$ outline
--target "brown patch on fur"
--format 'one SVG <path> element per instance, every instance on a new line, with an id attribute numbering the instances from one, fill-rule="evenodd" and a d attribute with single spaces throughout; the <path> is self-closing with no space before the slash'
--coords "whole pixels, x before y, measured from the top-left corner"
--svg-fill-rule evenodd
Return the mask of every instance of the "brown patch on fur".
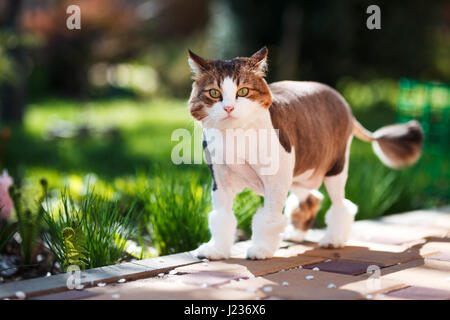
<path id="1" fill-rule="evenodd" d="M 419 159 L 421 152 L 424 138 L 422 129 L 420 125 L 417 121 L 412 121 L 402 124 L 398 124 L 386 126 L 376 131 L 373 135 L 374 139 L 378 144 L 381 150 L 392 164 L 390 166 L 394 168 L 400 168 L 404 166 L 414 164 Z"/>
<path id="2" fill-rule="evenodd" d="M 372 142 L 378 145 L 385 158 L 387 158 L 389 162 L 383 161 L 387 166 L 394 168 L 400 168 L 404 166 L 414 164 L 419 158 L 421 154 L 424 138 L 423 131 L 420 125 L 417 121 L 410 121 L 407 123 L 390 125 L 380 128 L 374 133 L 372 133 L 366 129 L 355 119 L 354 122 L 354 134 L 360 139 L 368 142 Z"/>
<path id="3" fill-rule="evenodd" d="M 207 116 L 207 114 L 205 110 L 203 105 L 193 105 L 192 107 L 191 105 L 190 111 L 191 115 L 196 119 L 200 121 Z"/>
<path id="4" fill-rule="evenodd" d="M 350 108 L 343 98 L 333 89 L 323 84 L 312 82 L 281 81 L 269 85 L 273 98 L 273 103 L 269 110 L 274 128 L 279 130 L 279 140 L 284 149 L 290 153 L 293 147 L 296 153 L 294 177 L 310 169 L 315 169 L 315 174 L 332 176 L 340 173 L 344 167 L 346 146 L 349 138 L 353 131 L 353 118 Z"/>
<path id="5" fill-rule="evenodd" d="M 294 227 L 303 231 L 306 231 L 311 228 L 314 222 L 315 217 L 317 213 L 320 208 L 321 200 L 313 195 L 309 195 L 305 200 L 301 202 L 298 208 L 294 209 L 291 215 L 291 220 Z"/>

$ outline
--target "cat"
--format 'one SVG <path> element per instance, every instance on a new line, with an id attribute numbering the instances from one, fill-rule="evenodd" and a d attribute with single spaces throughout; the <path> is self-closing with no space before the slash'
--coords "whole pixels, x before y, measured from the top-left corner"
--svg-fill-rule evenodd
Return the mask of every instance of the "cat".
<path id="1" fill-rule="evenodd" d="M 417 121 L 386 126 L 373 133 L 367 130 L 355 119 L 347 102 L 337 91 L 327 85 L 316 82 L 296 81 L 283 81 L 267 84 L 266 79 L 268 49 L 264 47 L 249 57 L 238 57 L 231 60 L 207 60 L 188 50 L 188 61 L 193 73 L 192 91 L 188 103 L 190 113 L 203 127 L 203 143 L 205 158 L 209 160 L 214 152 L 228 153 L 226 137 L 219 146 L 210 138 L 219 131 L 225 137 L 227 132 L 242 129 L 267 129 L 276 133 L 276 143 L 272 144 L 271 161 L 279 164 L 277 171 L 272 174 L 261 174 L 262 164 L 250 163 L 248 153 L 237 163 L 214 161 L 209 163 L 213 181 L 212 188 L 212 210 L 207 217 L 212 239 L 195 250 L 197 256 L 214 260 L 229 258 L 234 240 L 237 222 L 232 210 L 234 196 L 246 186 L 264 197 L 264 204 L 252 218 L 252 243 L 247 252 L 247 259 L 262 259 L 271 258 L 277 250 L 282 239 L 297 241 L 302 241 L 307 230 L 311 227 L 323 196 L 317 189 L 324 183 L 332 204 L 326 215 L 327 230 L 318 245 L 328 248 L 340 248 L 346 245 L 358 207 L 345 197 L 345 186 L 348 174 L 349 152 L 353 136 L 372 143 L 374 151 L 386 166 L 398 168 L 415 163 L 420 156 L 423 142 L 423 130 Z M 257 148 L 265 147 L 263 140 L 257 140 Z"/>

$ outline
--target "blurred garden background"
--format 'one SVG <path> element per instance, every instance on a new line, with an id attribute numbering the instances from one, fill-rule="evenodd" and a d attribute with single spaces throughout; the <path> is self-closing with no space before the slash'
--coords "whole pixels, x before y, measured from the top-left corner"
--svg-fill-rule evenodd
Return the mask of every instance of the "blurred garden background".
<path id="1" fill-rule="evenodd" d="M 74 264 L 86 268 L 194 249 L 209 238 L 207 215 L 210 209 L 210 177 L 206 165 L 173 165 L 170 154 L 177 141 L 170 141 L 173 129 L 184 128 L 193 132 L 196 127 L 186 108 L 192 81 L 187 59 L 188 47 L 201 56 L 216 59 L 250 55 L 266 44 L 269 50 L 269 82 L 280 80 L 309 80 L 327 83 L 337 89 L 347 99 L 360 122 L 371 131 L 390 123 L 418 119 L 424 127 L 426 135 L 424 155 L 415 166 L 399 171 L 388 169 L 374 155 L 369 144 L 353 141 L 347 194 L 348 198 L 359 205 L 358 219 L 366 219 L 413 209 L 448 205 L 450 198 L 449 136 L 450 82 L 450 3 L 446 1 L 376 1 L 381 10 L 381 30 L 368 30 L 366 8 L 374 2 L 361 0 L 342 1 L 136 0 L 0 0 L 0 168 L 8 171 L 0 179 L 0 281 L 6 281 L 60 272 Z M 246 189 L 234 203 L 242 238 L 249 238 L 251 217 L 264 200 Z M 81 30 L 69 30 L 66 25 L 67 7 L 74 4 L 81 8 Z M 324 213 L 330 205 L 326 197 L 315 223 L 316 227 L 324 227 Z M 13 203 L 7 203 L 8 187 Z"/>

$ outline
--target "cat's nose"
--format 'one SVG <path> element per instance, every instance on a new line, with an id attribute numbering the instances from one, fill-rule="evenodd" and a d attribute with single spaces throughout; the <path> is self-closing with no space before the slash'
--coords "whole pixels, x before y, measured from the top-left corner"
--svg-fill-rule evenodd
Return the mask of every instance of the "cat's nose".
<path id="1" fill-rule="evenodd" d="M 226 106 L 225 105 L 224 110 L 229 114 L 234 110 L 234 106 Z"/>

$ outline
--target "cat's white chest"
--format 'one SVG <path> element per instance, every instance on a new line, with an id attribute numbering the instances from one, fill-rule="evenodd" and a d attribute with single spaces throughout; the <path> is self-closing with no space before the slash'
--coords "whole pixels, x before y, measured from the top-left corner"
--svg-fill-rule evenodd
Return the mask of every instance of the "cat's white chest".
<path id="1" fill-rule="evenodd" d="M 215 166 L 217 170 L 224 170 L 225 176 L 234 178 L 227 179 L 226 184 L 231 187 L 235 187 L 240 190 L 245 187 L 249 187 L 255 192 L 263 195 L 265 182 L 268 176 L 273 177 L 279 175 L 279 170 L 283 170 L 287 167 L 285 162 L 289 162 L 285 151 L 279 142 L 278 136 L 271 123 L 269 113 L 267 112 L 267 117 L 263 117 L 253 122 L 251 127 L 221 130 L 208 128 L 204 129 L 204 137 L 207 143 L 207 147 L 211 157 L 211 163 Z"/>

